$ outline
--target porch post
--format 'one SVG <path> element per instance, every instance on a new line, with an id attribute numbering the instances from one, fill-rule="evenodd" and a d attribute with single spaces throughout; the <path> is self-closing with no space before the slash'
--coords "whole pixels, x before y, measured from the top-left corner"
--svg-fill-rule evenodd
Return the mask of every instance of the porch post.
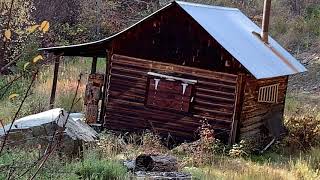
<path id="1" fill-rule="evenodd" d="M 98 58 L 97 57 L 93 57 L 92 62 L 91 70 L 91 74 L 95 74 L 96 73 L 97 61 Z"/>
<path id="2" fill-rule="evenodd" d="M 53 81 L 52 86 L 50 98 L 50 109 L 53 109 L 54 107 L 56 93 L 57 83 L 58 77 L 59 67 L 60 59 L 60 55 L 56 55 L 58 56 L 55 56 L 54 69 Z"/>
<path id="3" fill-rule="evenodd" d="M 112 53 L 112 49 L 111 52 L 109 51 L 106 52 L 106 61 L 105 72 L 103 88 L 102 97 L 102 101 L 100 113 L 100 118 L 99 120 L 102 125 L 102 129 L 104 124 L 104 119 L 106 104 L 107 89 L 108 87 L 109 75 L 110 65 Z"/>

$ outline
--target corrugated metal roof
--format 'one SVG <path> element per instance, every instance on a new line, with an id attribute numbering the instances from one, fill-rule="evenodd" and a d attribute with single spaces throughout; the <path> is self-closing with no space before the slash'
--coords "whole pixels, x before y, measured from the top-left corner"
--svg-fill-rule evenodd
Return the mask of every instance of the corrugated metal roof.
<path id="1" fill-rule="evenodd" d="M 269 45 L 266 44 L 259 39 L 253 32 L 261 33 L 261 29 L 238 9 L 204 5 L 197 4 L 177 1 L 177 4 L 182 8 L 193 18 L 236 59 L 251 73 L 258 79 L 289 75 L 306 71 L 305 67 L 280 45 L 273 39 L 269 35 Z"/>
<path id="2" fill-rule="evenodd" d="M 174 1 L 143 19 L 126 29 L 116 34 L 101 40 L 83 44 L 68 46 L 55 47 L 39 49 L 39 50 L 53 52 L 57 54 L 63 53 L 67 56 L 75 56 L 79 55 L 84 56 L 93 56 L 95 52 L 98 56 L 105 57 L 105 49 L 112 39 L 136 26 L 154 15 L 176 4 L 192 17 L 201 26 L 236 59 L 253 75 L 258 79 L 275 77 L 289 75 L 306 71 L 305 67 L 280 45 L 273 39 L 269 35 L 269 43 L 268 45 L 261 41 L 253 32 L 260 33 L 261 29 L 238 9 L 198 4 L 178 1 Z M 89 48 L 93 52 L 87 52 Z"/>

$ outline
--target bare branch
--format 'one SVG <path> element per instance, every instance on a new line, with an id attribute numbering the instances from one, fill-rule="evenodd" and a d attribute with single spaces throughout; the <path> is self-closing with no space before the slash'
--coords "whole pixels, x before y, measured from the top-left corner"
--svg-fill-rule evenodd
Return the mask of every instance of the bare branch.
<path id="1" fill-rule="evenodd" d="M 19 59 L 22 55 L 23 54 L 19 54 L 18 56 L 14 58 L 14 59 L 4 66 L 0 68 L 0 74 L 4 71 L 14 63 L 18 60 L 19 60 Z"/>
<path id="2" fill-rule="evenodd" d="M 14 123 L 26 99 L 27 98 L 32 86 L 36 79 L 36 77 L 38 73 L 38 71 L 36 71 L 33 75 L 33 77 L 29 86 L 21 103 L 11 122 L 10 126 L 7 132 L 4 137 L 4 139 L 0 148 L 0 157 L 1 155 L 1 154 L 4 148 L 8 137 Z"/>
<path id="3" fill-rule="evenodd" d="M 48 159 L 51 154 L 53 153 L 56 148 L 56 147 L 60 146 L 60 144 L 62 141 L 63 134 L 63 130 L 64 130 L 68 121 L 70 114 L 70 113 L 73 109 L 74 105 L 77 103 L 76 98 L 78 94 L 78 91 L 80 86 L 82 75 L 81 73 L 79 76 L 79 78 L 77 84 L 77 86 L 73 100 L 67 116 L 62 128 L 59 129 L 59 138 L 58 143 L 57 141 L 48 152 L 44 159 L 39 166 L 36 171 L 33 175 L 29 180 L 33 180 L 36 176 L 40 170 L 41 170 L 45 163 Z M 56 133 L 55 132 L 54 136 L 55 137 Z M 56 138 L 54 138 L 52 139 L 54 140 Z"/>

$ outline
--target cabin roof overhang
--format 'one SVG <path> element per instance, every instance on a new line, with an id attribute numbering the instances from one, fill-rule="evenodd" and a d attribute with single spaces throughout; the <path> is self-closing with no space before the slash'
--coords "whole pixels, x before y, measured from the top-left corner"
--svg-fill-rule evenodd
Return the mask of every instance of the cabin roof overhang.
<path id="1" fill-rule="evenodd" d="M 165 6 L 124 30 L 104 39 L 98 41 L 75 45 L 45 48 L 39 49 L 40 51 L 44 51 L 65 56 L 105 57 L 107 49 L 110 49 L 113 40 L 137 25 L 143 22 L 156 14 L 160 13 L 170 7 L 176 6 L 187 14 L 192 18 L 214 39 L 223 47 L 250 72 L 255 78 L 260 79 L 284 76 L 305 72 L 306 68 L 269 35 L 269 43 L 265 43 L 256 35 L 262 30 L 238 9 L 205 5 L 178 1 L 174 1 Z"/>

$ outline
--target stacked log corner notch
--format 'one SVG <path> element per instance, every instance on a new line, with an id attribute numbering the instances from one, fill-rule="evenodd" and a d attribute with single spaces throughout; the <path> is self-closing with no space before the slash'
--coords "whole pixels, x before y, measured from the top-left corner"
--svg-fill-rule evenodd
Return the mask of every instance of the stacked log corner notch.
<path id="1" fill-rule="evenodd" d="M 247 138 L 253 135 L 257 137 L 264 134 L 269 132 L 264 132 L 264 128 L 266 128 L 267 124 L 267 120 L 269 119 L 268 114 L 273 111 L 273 116 L 275 117 L 283 123 L 283 114 L 285 102 L 286 92 L 287 88 L 288 76 L 266 79 L 258 80 L 250 76 L 248 76 L 245 85 L 245 91 L 244 95 L 240 121 L 240 138 Z M 275 83 L 279 84 L 278 94 L 278 98 L 277 103 L 272 103 L 258 102 L 259 87 L 267 86 Z"/>

